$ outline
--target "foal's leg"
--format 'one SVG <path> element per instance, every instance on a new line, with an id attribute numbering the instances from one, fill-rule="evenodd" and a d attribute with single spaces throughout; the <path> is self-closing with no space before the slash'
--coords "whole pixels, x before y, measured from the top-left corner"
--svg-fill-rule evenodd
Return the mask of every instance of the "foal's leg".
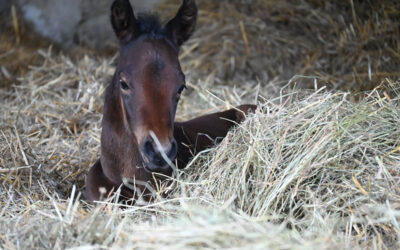
<path id="1" fill-rule="evenodd" d="M 175 122 L 174 136 L 178 144 L 178 154 L 177 156 L 179 168 L 184 168 L 189 161 L 196 153 L 214 145 L 219 140 L 224 138 L 228 132 L 235 124 L 239 123 L 245 119 L 245 115 L 250 111 L 254 111 L 257 107 L 256 105 L 242 105 L 234 109 L 230 109 L 226 111 L 211 114 L 199 117 L 189 121 L 183 122 Z"/>
<path id="2" fill-rule="evenodd" d="M 100 160 L 98 160 L 91 168 L 89 171 L 86 183 L 86 198 L 90 203 L 94 203 L 94 201 L 99 201 L 104 200 L 108 198 L 120 188 L 119 198 L 118 202 L 130 205 L 134 204 L 134 201 L 130 199 L 134 198 L 138 199 L 140 195 L 140 197 L 145 201 L 149 202 L 154 198 L 150 190 L 145 187 L 138 184 L 138 192 L 135 196 L 135 191 L 124 185 L 122 183 L 116 184 L 112 182 L 108 179 L 104 173 Z"/>
<path id="3" fill-rule="evenodd" d="M 112 190 L 115 191 L 115 187 L 106 177 L 103 172 L 100 160 L 98 160 L 91 168 L 88 174 L 88 175 L 86 183 L 86 197 L 89 202 L 98 201 L 102 199 L 100 198 L 105 198 L 104 196 L 109 194 Z"/>
<path id="4" fill-rule="evenodd" d="M 127 188 L 122 185 L 121 187 L 122 183 L 116 184 L 110 181 L 104 174 L 100 160 L 98 160 L 91 168 L 89 171 L 86 183 L 86 197 L 89 202 L 92 203 L 95 201 L 100 201 L 106 199 L 120 188 L 121 188 L 120 196 L 118 201 L 124 201 L 128 199 L 133 198 L 133 192 Z"/>

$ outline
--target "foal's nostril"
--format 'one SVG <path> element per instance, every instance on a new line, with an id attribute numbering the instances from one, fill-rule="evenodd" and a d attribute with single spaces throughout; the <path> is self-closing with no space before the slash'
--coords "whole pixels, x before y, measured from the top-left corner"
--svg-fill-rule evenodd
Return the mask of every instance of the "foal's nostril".
<path id="1" fill-rule="evenodd" d="M 146 156 L 150 158 L 150 159 L 156 154 L 155 149 L 153 145 L 153 143 L 150 139 L 146 139 L 143 145 L 143 151 L 146 155 Z"/>
<path id="2" fill-rule="evenodd" d="M 169 147 L 167 147 L 162 150 L 164 152 L 160 152 L 159 148 L 157 146 L 154 142 L 154 141 L 149 138 L 145 140 L 142 147 L 142 151 L 149 161 L 157 165 L 165 165 L 166 163 L 162 155 L 163 154 L 171 160 L 175 160 L 177 153 L 177 149 L 178 149 L 176 141 L 173 139 L 170 144 Z"/>

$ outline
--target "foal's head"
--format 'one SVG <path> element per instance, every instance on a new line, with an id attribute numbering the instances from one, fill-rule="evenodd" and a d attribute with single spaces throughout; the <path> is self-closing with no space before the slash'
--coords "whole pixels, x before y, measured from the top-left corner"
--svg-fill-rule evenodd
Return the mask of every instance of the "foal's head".
<path id="1" fill-rule="evenodd" d="M 177 152 L 177 144 L 173 136 L 173 129 L 176 110 L 180 95 L 185 87 L 185 78 L 180 66 L 178 56 L 180 47 L 191 35 L 194 31 L 197 17 L 197 8 L 194 0 L 184 0 L 176 16 L 163 27 L 154 16 L 142 16 L 136 17 L 128 0 L 115 0 L 111 8 L 111 20 L 113 28 L 120 42 L 120 59 L 112 82 L 112 86 L 121 104 L 122 114 L 121 121 L 124 125 L 125 134 L 132 137 L 132 141 L 136 144 L 146 168 L 151 171 L 162 172 L 168 170 L 169 166 L 164 159 L 166 155 L 171 161 L 175 159 Z"/>

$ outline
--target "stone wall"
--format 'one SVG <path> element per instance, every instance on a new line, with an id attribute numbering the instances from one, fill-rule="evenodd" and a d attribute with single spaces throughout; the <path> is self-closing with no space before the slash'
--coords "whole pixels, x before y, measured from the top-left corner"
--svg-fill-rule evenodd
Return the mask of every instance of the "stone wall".
<path id="1" fill-rule="evenodd" d="M 112 0 L 20 0 L 16 0 L 17 4 L 22 12 L 22 15 L 26 21 L 30 22 L 37 33 L 56 43 L 66 46 L 82 45 L 100 48 L 115 44 L 116 41 L 112 32 L 109 17 L 109 13 Z M 163 0 L 131 0 L 132 5 L 134 6 L 135 12 L 140 12 L 148 10 L 156 3 Z M 0 0 L 0 7 L 7 4 L 7 0 Z"/>

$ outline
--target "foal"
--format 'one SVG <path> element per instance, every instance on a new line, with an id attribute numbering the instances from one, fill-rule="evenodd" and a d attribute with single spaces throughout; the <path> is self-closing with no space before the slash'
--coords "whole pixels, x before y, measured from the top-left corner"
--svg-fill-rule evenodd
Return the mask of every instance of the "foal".
<path id="1" fill-rule="evenodd" d="M 247 112 L 257 107 L 253 105 L 242 105 L 237 108 L 204 116 L 185 122 L 174 122 L 177 105 L 181 94 L 185 87 L 185 77 L 181 69 L 178 58 L 180 46 L 191 36 L 195 28 L 197 16 L 197 8 L 194 0 L 184 0 L 176 16 L 162 27 L 156 17 L 147 15 L 136 18 L 128 0 L 115 0 L 111 7 L 111 23 L 120 44 L 120 55 L 119 62 L 112 80 L 106 91 L 102 124 L 101 145 L 101 156 L 91 169 L 88 176 L 86 185 L 87 199 L 93 202 L 111 194 L 121 187 L 121 196 L 125 199 L 137 198 L 136 186 L 140 184 L 153 185 L 155 180 L 153 173 L 160 173 L 164 175 L 172 175 L 172 169 L 168 162 L 168 158 L 172 163 L 176 160 L 178 168 L 184 168 L 194 154 L 215 144 L 216 139 L 225 137 L 230 128 L 243 120 Z M 132 189 L 124 185 L 124 179 L 131 180 L 135 183 Z M 150 195 L 147 187 L 144 191 L 141 195 Z"/>

